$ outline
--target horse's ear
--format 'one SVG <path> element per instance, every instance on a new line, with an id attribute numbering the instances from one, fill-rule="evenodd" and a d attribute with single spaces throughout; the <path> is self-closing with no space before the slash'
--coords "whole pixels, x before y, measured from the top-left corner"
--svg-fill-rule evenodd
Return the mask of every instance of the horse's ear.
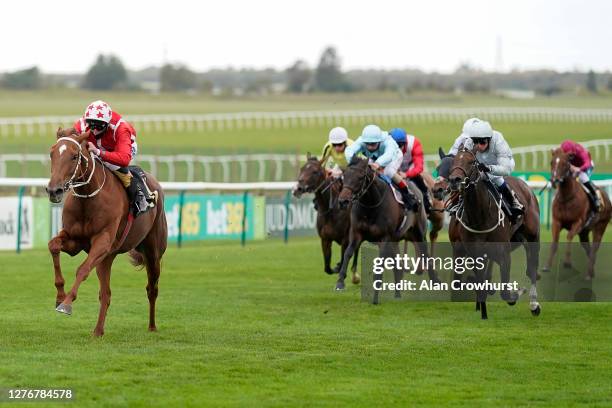
<path id="1" fill-rule="evenodd" d="M 310 160 L 311 157 L 311 153 L 309 152 L 307 152 L 306 156 L 307 160 Z"/>
<path id="2" fill-rule="evenodd" d="M 438 152 L 440 159 L 443 159 L 446 155 L 443 149 L 441 148 L 443 147 L 439 147 Z"/>
<path id="3" fill-rule="evenodd" d="M 58 128 L 56 134 L 56 139 L 58 139 L 63 136 L 63 130 L 61 126 L 59 127 Z"/>
<path id="4" fill-rule="evenodd" d="M 75 140 L 81 144 L 89 138 L 90 133 L 88 130 L 87 132 L 83 132 L 76 136 Z"/>

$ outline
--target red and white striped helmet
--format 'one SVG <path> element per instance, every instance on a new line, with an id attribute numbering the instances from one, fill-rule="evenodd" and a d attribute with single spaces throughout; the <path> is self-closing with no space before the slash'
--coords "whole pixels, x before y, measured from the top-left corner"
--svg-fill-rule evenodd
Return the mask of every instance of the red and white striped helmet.
<path id="1" fill-rule="evenodd" d="M 111 120 L 112 116 L 112 110 L 110 106 L 105 102 L 101 100 L 97 100 L 88 105 L 86 109 L 83 117 L 85 121 L 90 120 L 102 121 L 108 124 Z"/>

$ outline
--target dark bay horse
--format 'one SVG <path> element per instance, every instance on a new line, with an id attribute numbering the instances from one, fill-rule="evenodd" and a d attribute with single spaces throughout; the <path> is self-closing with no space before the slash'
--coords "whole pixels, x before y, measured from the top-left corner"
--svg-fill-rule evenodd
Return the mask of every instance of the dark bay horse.
<path id="1" fill-rule="evenodd" d="M 163 194 L 160 184 L 151 176 L 147 174 L 147 183 L 151 191 L 158 191 L 158 198 L 156 207 L 134 219 L 127 235 L 129 204 L 125 190 L 118 178 L 87 150 L 88 133 L 77 134 L 74 129 L 58 129 L 56 143 L 50 148 L 51 166 L 51 175 L 47 190 L 51 202 L 60 203 L 65 192 L 72 191 L 66 198 L 62 212 L 63 227 L 57 235 L 49 241 L 48 247 L 52 256 L 55 273 L 55 285 L 57 289 L 56 311 L 67 314 L 72 314 L 72 302 L 76 300 L 79 287 L 95 267 L 100 283 L 99 299 L 100 303 L 99 317 L 93 333 L 96 337 L 104 334 L 104 323 L 111 298 L 110 279 L 112 263 L 118 254 L 128 252 L 135 266 L 145 265 L 148 276 L 147 293 L 149 301 L 149 331 L 155 331 L 155 304 L 158 293 L 158 283 L 160 272 L 160 262 L 167 245 L 167 227 L 163 204 Z M 88 255 L 85 260 L 77 269 L 75 282 L 68 293 L 64 292 L 64 280 L 60 266 L 60 251 L 73 256 L 84 250 Z"/>
<path id="2" fill-rule="evenodd" d="M 317 212 L 317 231 L 320 238 L 324 260 L 324 271 L 329 274 L 338 273 L 341 266 L 343 257 L 349 242 L 350 209 L 342 208 L 338 205 L 338 199 L 342 186 L 342 181 L 328 176 L 320 161 L 316 157 L 308 155 L 307 161 L 300 171 L 297 185 L 294 191 L 294 196 L 299 198 L 305 193 L 314 193 Z M 331 268 L 332 244 L 334 242 L 341 246 L 341 256 L 340 261 L 334 269 Z M 357 271 L 358 252 L 356 250 L 353 260 L 352 271 L 353 275 L 352 282 L 357 285 L 361 280 Z"/>
<path id="3" fill-rule="evenodd" d="M 502 208 L 501 196 L 493 194 L 487 180 L 487 175 L 479 170 L 475 151 L 462 148 L 453 159 L 448 179 L 451 190 L 461 195 L 463 201 L 462 208 L 457 212 L 452 234 L 457 241 L 453 248 L 455 257 L 460 250 L 474 257 L 482 255 L 482 249 L 487 248 L 488 263 L 495 262 L 500 266 L 502 283 L 509 283 L 511 261 L 510 254 L 513 249 L 521 245 L 525 248 L 527 261 L 526 274 L 532 283 L 529 293 L 531 313 L 535 316 L 540 315 L 541 307 L 537 300 L 536 286 L 540 244 L 539 233 L 539 207 L 536 197 L 524 181 L 510 176 L 504 178 L 516 193 L 525 207 L 524 216 L 512 224 Z M 487 291 L 481 289 L 477 294 L 477 309 L 480 309 L 482 319 L 487 319 L 486 301 Z M 516 291 L 501 290 L 501 298 L 511 305 L 515 304 L 519 295 Z M 476 273 L 477 281 L 482 282 L 490 277 L 489 265 L 485 269 Z"/>
<path id="4" fill-rule="evenodd" d="M 380 257 L 393 257 L 399 252 L 399 240 L 407 239 L 414 242 L 420 253 L 427 257 L 428 253 L 426 241 L 426 217 L 424 209 L 420 205 L 417 212 L 409 211 L 404 221 L 404 206 L 396 201 L 390 188 L 369 165 L 368 161 L 355 156 L 344 173 L 344 184 L 339 199 L 342 206 L 347 207 L 352 202 L 349 241 L 349 246 L 345 252 L 336 287 L 336 291 L 345 289 L 344 282 L 348 261 L 364 240 L 379 244 Z M 421 202 L 422 196 L 417 187 L 410 183 L 409 188 Z M 394 269 L 396 283 L 401 280 L 402 271 Z M 429 278 L 435 281 L 439 281 L 434 271 L 429 269 Z M 375 290 L 374 303 L 378 303 L 379 293 Z M 400 293 L 396 291 L 396 298 Z"/>
<path id="5" fill-rule="evenodd" d="M 564 267 L 571 267 L 571 242 L 575 235 L 579 235 L 581 244 L 585 251 L 589 260 L 585 277 L 588 281 L 594 277 L 594 267 L 598 250 L 604 233 L 612 217 L 612 207 L 608 196 L 605 191 L 598 189 L 601 199 L 602 207 L 600 211 L 596 212 L 586 226 L 591 210 L 591 204 L 587 194 L 571 172 L 569 155 L 560 148 L 552 150 L 551 171 L 551 178 L 552 186 L 557 189 L 552 205 L 552 239 L 551 250 L 544 271 L 549 271 L 558 248 L 560 229 L 568 229 L 567 244 L 564 263 Z M 593 235 L 592 246 L 589 242 L 589 235 L 591 231 Z"/>

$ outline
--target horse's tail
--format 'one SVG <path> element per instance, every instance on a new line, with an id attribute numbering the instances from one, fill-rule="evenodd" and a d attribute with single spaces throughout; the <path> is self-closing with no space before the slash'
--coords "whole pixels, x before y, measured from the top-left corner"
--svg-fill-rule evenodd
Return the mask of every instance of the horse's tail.
<path id="1" fill-rule="evenodd" d="M 145 262 L 145 260 L 144 255 L 134 249 L 128 252 L 131 264 L 135 267 L 141 267 L 138 269 L 140 269 L 144 268 Z"/>

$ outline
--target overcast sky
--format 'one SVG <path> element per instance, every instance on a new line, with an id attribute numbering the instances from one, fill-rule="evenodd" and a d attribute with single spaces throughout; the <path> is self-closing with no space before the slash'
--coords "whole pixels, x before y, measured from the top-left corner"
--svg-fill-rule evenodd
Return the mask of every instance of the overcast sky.
<path id="1" fill-rule="evenodd" d="M 585 69 L 612 70 L 612 0 L 523 0 L 503 1 L 465 0 L 457 1 L 355 0 L 351 1 L 313 0 L 290 1 L 272 0 L 157 1 L 73 0 L 40 1 L 20 0 L 2 2 L 0 30 L 0 72 L 38 65 L 44 72 L 83 72 L 92 63 L 98 53 L 115 53 L 129 69 L 138 69 L 165 61 L 186 63 L 192 69 L 201 71 L 214 67 L 266 67 L 285 68 L 299 57 L 314 65 L 326 44 L 336 46 L 343 61 L 343 68 L 398 68 L 413 67 L 444 72 L 453 71 L 461 61 L 492 71 L 498 64 L 497 49 L 500 38 L 502 68 L 553 68 L 561 70 Z"/>

